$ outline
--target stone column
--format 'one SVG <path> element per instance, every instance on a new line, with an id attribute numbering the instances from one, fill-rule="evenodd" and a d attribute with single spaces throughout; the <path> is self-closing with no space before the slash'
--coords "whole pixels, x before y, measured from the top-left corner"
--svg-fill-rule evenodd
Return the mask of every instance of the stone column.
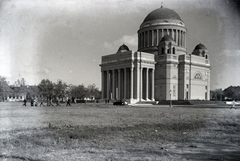
<path id="1" fill-rule="evenodd" d="M 126 99 L 127 91 L 127 68 L 124 68 L 124 99 Z"/>
<path id="2" fill-rule="evenodd" d="M 143 73 L 143 69 L 144 68 L 140 67 L 140 90 L 139 88 L 140 94 L 139 92 L 140 102 L 142 100 L 142 96 L 143 90 L 142 91 L 143 79 L 143 75 L 142 77 Z"/>
<path id="3" fill-rule="evenodd" d="M 178 35 L 179 33 L 178 37 L 179 41 L 179 46 L 181 46 L 181 32 L 180 29 Z"/>
<path id="4" fill-rule="evenodd" d="M 184 34 L 185 40 L 185 44 L 184 42 L 185 45 L 184 45 L 186 49 L 186 32 Z"/>
<path id="5" fill-rule="evenodd" d="M 159 42 L 159 30 L 156 30 L 157 34 L 156 32 L 157 35 L 155 36 L 157 36 L 156 41 L 156 46 L 158 46 Z"/>
<path id="6" fill-rule="evenodd" d="M 155 43 L 154 30 L 152 30 L 152 42 L 151 46 L 154 46 L 155 44 Z"/>
<path id="7" fill-rule="evenodd" d="M 182 39 L 182 47 L 184 47 L 184 35 L 183 31 L 181 31 Z"/>
<path id="8" fill-rule="evenodd" d="M 150 45 L 150 41 L 149 40 L 150 36 L 149 31 L 147 31 L 147 35 L 146 40 L 147 44 L 146 45 L 148 48 Z"/>
<path id="9" fill-rule="evenodd" d="M 154 74 L 154 69 L 152 69 L 152 92 L 151 90 L 152 93 L 151 98 L 152 96 L 151 100 L 154 101 L 154 96 L 155 98 L 154 93 L 155 86 L 154 81 L 154 76 L 155 72 Z"/>
<path id="10" fill-rule="evenodd" d="M 102 71 L 102 98 L 103 100 L 105 96 L 104 95 L 105 90 L 104 87 L 105 89 L 104 84 L 104 71 Z"/>
<path id="11" fill-rule="evenodd" d="M 178 30 L 176 30 L 176 45 L 179 46 L 179 44 L 178 41 L 179 43 L 178 38 Z"/>
<path id="12" fill-rule="evenodd" d="M 131 67 L 131 72 L 130 70 L 131 74 L 131 81 L 130 79 L 131 83 L 131 92 L 130 99 L 133 99 L 133 88 L 134 90 L 133 85 L 133 80 L 134 82 L 133 77 L 133 70 L 134 72 L 133 67 Z"/>
<path id="13" fill-rule="evenodd" d="M 141 45 L 142 34 L 140 33 L 139 32 L 139 36 L 138 43 L 139 49 L 142 48 Z"/>
<path id="14" fill-rule="evenodd" d="M 145 40 L 143 39 L 145 39 L 145 35 L 143 31 L 142 34 L 142 38 L 141 42 L 142 44 L 142 48 L 146 47 L 145 46 L 144 44 Z"/>
<path id="15" fill-rule="evenodd" d="M 181 46 L 183 46 L 183 31 L 181 31 Z"/>
<path id="16" fill-rule="evenodd" d="M 120 71 L 122 70 L 118 69 L 118 99 L 122 98 L 120 97 L 121 91 L 121 84 L 120 86 L 121 81 L 120 76 Z"/>
<path id="17" fill-rule="evenodd" d="M 181 30 L 179 30 L 179 46 L 182 46 L 182 39 Z"/>
<path id="18" fill-rule="evenodd" d="M 143 46 L 147 47 L 147 38 L 148 36 L 146 31 L 144 32 L 145 36 L 145 45 Z"/>
<path id="19" fill-rule="evenodd" d="M 159 36 L 158 43 L 161 41 L 162 37 L 162 29 L 159 29 Z"/>
<path id="20" fill-rule="evenodd" d="M 110 95 L 109 97 L 110 91 L 110 71 L 108 69 L 107 74 L 107 99 L 110 99 Z"/>
<path id="21" fill-rule="evenodd" d="M 146 100 L 150 99 L 149 98 L 148 91 L 149 87 L 148 89 L 149 84 L 148 79 L 149 81 L 149 74 L 148 76 L 149 72 L 149 68 L 146 68 L 146 79 L 145 77 L 146 81 Z"/>
<path id="22" fill-rule="evenodd" d="M 183 47 L 185 47 L 185 33 L 183 31 Z"/>
<path id="23" fill-rule="evenodd" d="M 139 94 L 140 92 L 140 69 L 139 64 L 135 67 L 135 71 L 136 79 L 134 80 L 136 83 L 136 87 L 135 85 L 136 89 L 136 99 L 139 100 L 140 98 Z"/>
<path id="24" fill-rule="evenodd" d="M 182 45 L 184 48 L 184 32 L 182 30 Z"/>
<path id="25" fill-rule="evenodd" d="M 115 88 L 115 70 L 112 70 L 112 74 L 113 72 L 112 77 L 112 97 L 113 95 L 112 99 L 115 100 L 116 96 L 115 91 L 116 86 Z"/>

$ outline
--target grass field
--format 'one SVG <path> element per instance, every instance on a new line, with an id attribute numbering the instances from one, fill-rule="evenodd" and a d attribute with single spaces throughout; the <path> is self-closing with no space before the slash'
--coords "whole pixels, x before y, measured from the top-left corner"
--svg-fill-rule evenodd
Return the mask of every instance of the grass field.
<path id="1" fill-rule="evenodd" d="M 70 108 L 63 105 L 60 107 L 23 107 L 21 103 L 0 102 L 0 160 L 11 160 L 47 161 L 51 160 L 58 161 L 63 160 L 67 161 L 74 160 L 160 160 L 229 160 L 240 160 L 240 109 L 231 109 L 227 106 L 221 106 L 213 105 L 205 106 L 201 105 L 195 106 L 174 106 L 172 109 L 167 106 L 149 105 L 115 107 L 111 105 L 99 104 L 73 104 Z"/>

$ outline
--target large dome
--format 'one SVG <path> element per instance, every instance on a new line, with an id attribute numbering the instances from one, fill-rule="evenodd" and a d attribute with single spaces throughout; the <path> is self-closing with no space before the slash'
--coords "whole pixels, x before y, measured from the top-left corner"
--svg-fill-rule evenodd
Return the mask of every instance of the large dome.
<path id="1" fill-rule="evenodd" d="M 152 11 L 152 12 L 147 15 L 143 22 L 143 23 L 149 21 L 161 19 L 171 19 L 178 20 L 182 21 L 179 15 L 174 11 L 173 10 L 161 7 L 161 8 L 156 9 Z"/>

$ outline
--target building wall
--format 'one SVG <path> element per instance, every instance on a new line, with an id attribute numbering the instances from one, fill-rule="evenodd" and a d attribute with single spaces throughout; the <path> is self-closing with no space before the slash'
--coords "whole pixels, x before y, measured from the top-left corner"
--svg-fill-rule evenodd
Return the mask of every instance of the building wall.
<path id="1" fill-rule="evenodd" d="M 148 52 L 149 53 L 158 54 L 157 52 L 159 43 L 161 40 L 165 35 L 171 35 L 174 41 L 176 42 L 177 46 L 183 47 L 183 49 L 186 48 L 186 30 L 185 25 L 182 21 L 170 19 L 164 19 L 159 20 L 154 20 L 149 22 L 145 22 L 141 24 L 140 28 L 138 31 L 138 51 Z"/>
<path id="2" fill-rule="evenodd" d="M 154 97 L 155 100 L 180 100 L 191 99 L 210 100 L 210 69 L 209 54 L 207 50 L 203 48 L 195 48 L 192 54 L 187 54 L 186 45 L 186 32 L 187 30 L 183 21 L 171 19 L 160 19 L 149 21 L 142 23 L 138 32 L 138 52 L 126 51 L 119 51 L 115 54 L 107 55 L 102 57 L 101 71 L 103 72 L 102 77 L 103 98 L 111 98 L 106 90 L 113 94 L 115 89 L 110 89 L 117 83 L 116 87 L 121 86 L 119 87 L 126 86 L 119 94 L 119 98 L 126 98 L 133 102 L 144 101 L 148 100 L 148 97 Z M 112 81 L 111 72 L 114 71 L 116 78 L 114 84 Z M 162 39 L 165 35 L 171 36 L 170 40 Z M 126 77 L 131 79 L 124 80 Z M 120 70 L 120 74 L 116 72 Z"/>

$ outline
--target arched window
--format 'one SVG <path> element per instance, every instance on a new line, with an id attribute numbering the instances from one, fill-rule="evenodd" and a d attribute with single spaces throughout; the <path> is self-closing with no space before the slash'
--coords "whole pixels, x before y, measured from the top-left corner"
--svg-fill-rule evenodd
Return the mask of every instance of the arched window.
<path id="1" fill-rule="evenodd" d="M 167 49 L 167 53 L 170 54 L 170 49 Z"/>
<path id="2" fill-rule="evenodd" d="M 173 46 L 173 54 L 175 54 L 175 48 Z"/>
<path id="3" fill-rule="evenodd" d="M 148 47 L 149 45 L 149 38 L 148 31 L 146 31 L 145 34 L 145 46 Z"/>
<path id="4" fill-rule="evenodd" d="M 142 36 L 142 47 L 145 47 L 145 33 L 143 31 Z"/>
<path id="5" fill-rule="evenodd" d="M 142 34 L 140 33 L 139 32 L 138 44 L 139 44 L 139 48 L 142 48 L 141 43 L 142 38 Z"/>
<path id="6" fill-rule="evenodd" d="M 154 45 L 158 45 L 157 42 L 157 30 L 154 30 Z"/>
<path id="7" fill-rule="evenodd" d="M 149 46 L 152 46 L 152 31 L 150 29 L 149 34 Z"/>
<path id="8" fill-rule="evenodd" d="M 162 54 L 165 54 L 165 50 L 166 49 L 162 48 Z"/>
<path id="9" fill-rule="evenodd" d="M 158 78 L 159 79 L 164 79 L 164 76 L 163 75 L 159 75 Z"/>

